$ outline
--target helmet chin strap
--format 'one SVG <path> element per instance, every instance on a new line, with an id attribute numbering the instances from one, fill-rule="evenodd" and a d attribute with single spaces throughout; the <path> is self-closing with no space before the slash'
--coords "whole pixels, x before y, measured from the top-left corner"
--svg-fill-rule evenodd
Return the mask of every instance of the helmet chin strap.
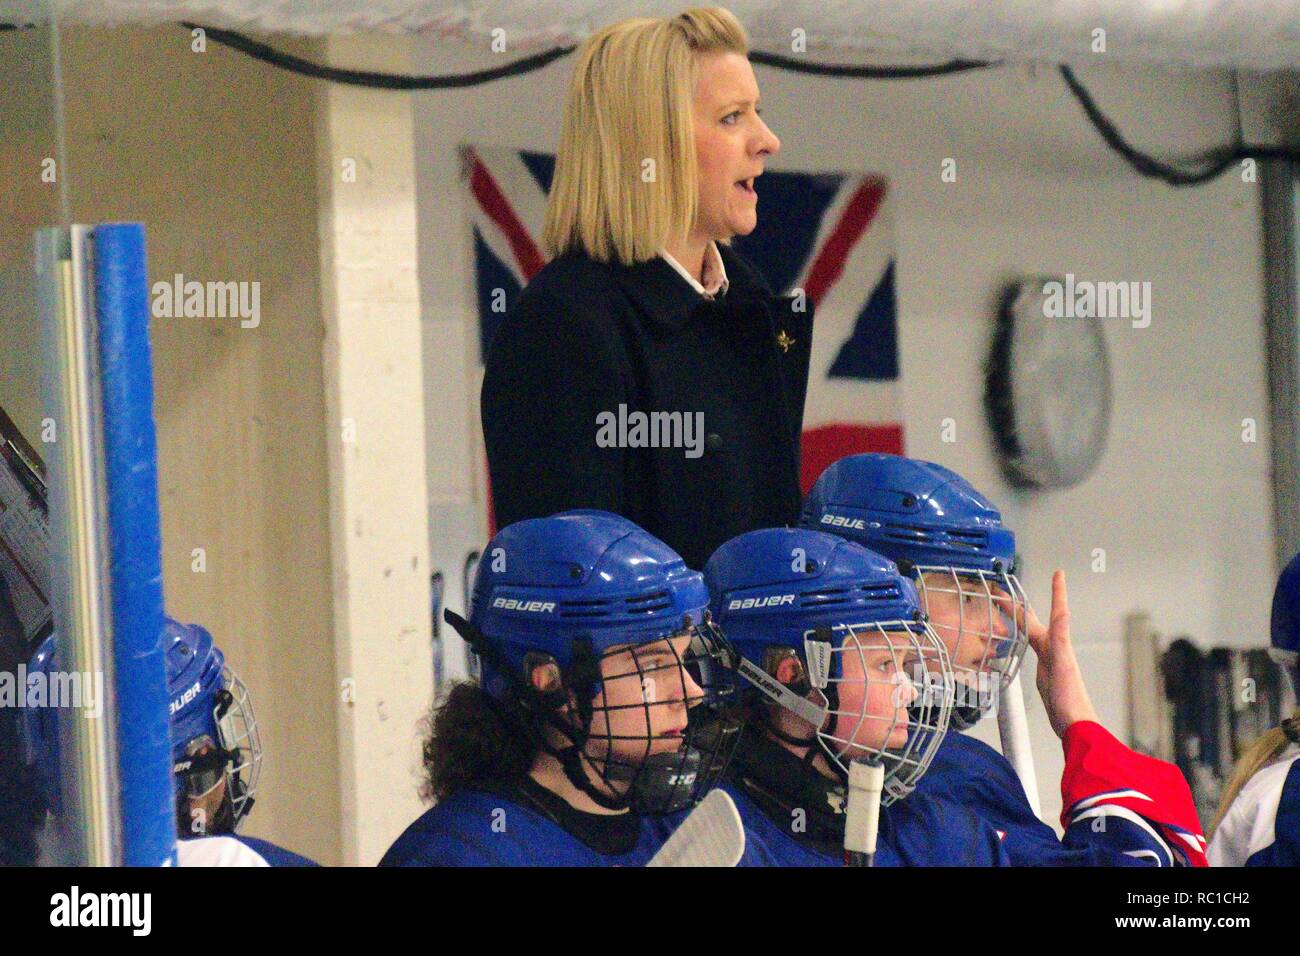
<path id="1" fill-rule="evenodd" d="M 593 701 L 600 678 L 599 661 L 595 654 L 589 639 L 575 639 L 573 646 L 573 660 L 569 669 L 578 715 L 577 728 L 560 718 L 557 708 L 551 708 L 546 721 L 570 741 L 569 747 L 552 748 L 548 742 L 544 743 L 545 750 L 559 760 L 569 782 L 601 807 L 610 810 L 627 809 L 631 802 L 630 790 L 621 797 L 615 797 L 603 792 L 592 783 L 583 760 L 586 745 L 590 739 L 590 728 L 593 715 Z M 608 778 L 611 767 L 607 762 L 602 778 Z"/>
<path id="2" fill-rule="evenodd" d="M 985 715 L 985 711 L 977 705 L 967 704 L 954 704 L 950 712 L 949 724 L 961 732 L 974 727 Z"/>
<path id="3" fill-rule="evenodd" d="M 957 686 L 962 689 L 968 701 L 971 696 L 978 702 L 974 703 L 954 701 L 950 711 L 949 726 L 958 731 L 965 731 L 975 726 L 993 711 L 995 698 L 979 693 L 981 676 L 998 677 L 998 673 L 990 669 L 986 671 L 975 671 L 970 683 L 960 682 Z"/>
<path id="4" fill-rule="evenodd" d="M 787 733 L 780 729 L 776 722 L 772 720 L 768 713 L 764 711 L 761 718 L 761 724 L 765 730 L 778 740 L 792 746 L 800 746 L 811 747 L 817 744 L 818 739 L 815 731 L 807 737 L 799 737 Z"/>
<path id="5" fill-rule="evenodd" d="M 761 712 L 760 723 L 764 730 L 777 740 L 793 747 L 806 748 L 801 760 L 806 770 L 813 774 L 820 774 L 815 765 L 817 757 L 829 758 L 825 744 L 816 732 L 807 737 L 798 737 L 782 731 L 766 712 Z M 847 782 L 847 775 L 833 759 L 824 759 L 825 765 L 843 782 Z"/>
<path id="6" fill-rule="evenodd" d="M 828 758 L 824 744 L 819 739 L 818 746 L 809 748 L 803 759 L 805 765 L 810 772 L 821 774 L 815 764 L 816 758 L 822 755 L 824 764 L 841 783 L 847 783 L 848 777 L 847 773 L 841 769 L 836 761 Z"/>
<path id="7" fill-rule="evenodd" d="M 847 771 L 841 768 L 839 762 L 834 757 L 824 739 L 819 736 L 818 740 L 819 748 L 810 748 L 809 755 L 819 751 L 827 758 L 825 762 L 831 770 L 843 783 L 847 784 L 848 778 Z M 837 685 L 833 681 L 822 691 L 828 702 L 828 713 L 833 725 L 837 725 L 838 719 L 837 711 L 839 703 Z M 807 759 L 810 767 L 812 766 L 812 759 L 810 755 Z"/>

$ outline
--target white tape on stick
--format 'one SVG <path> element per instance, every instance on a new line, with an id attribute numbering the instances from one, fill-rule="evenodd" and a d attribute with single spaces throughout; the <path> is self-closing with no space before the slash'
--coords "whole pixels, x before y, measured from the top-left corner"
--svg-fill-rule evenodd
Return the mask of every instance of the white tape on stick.
<path id="1" fill-rule="evenodd" d="M 734 803 L 727 793 L 715 789 L 709 793 L 674 832 L 646 866 L 653 867 L 735 867 L 743 855 L 745 844 L 743 825 Z"/>

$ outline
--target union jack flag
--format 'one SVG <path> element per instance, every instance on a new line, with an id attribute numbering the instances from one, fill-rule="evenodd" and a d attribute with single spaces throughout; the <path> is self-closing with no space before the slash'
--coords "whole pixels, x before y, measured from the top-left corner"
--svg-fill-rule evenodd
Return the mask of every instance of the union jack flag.
<path id="1" fill-rule="evenodd" d="M 903 454 L 895 286 L 895 258 L 889 186 L 883 178 L 870 175 L 769 171 L 755 183 L 759 198 L 758 227 L 749 235 L 733 239 L 733 246 L 762 273 L 774 291 L 785 294 L 801 288 L 815 305 L 815 332 L 802 442 L 802 486 L 805 494 L 826 466 L 844 456 L 873 450 Z M 476 415 L 482 362 L 496 327 L 517 295 L 545 263 L 539 242 L 555 156 L 500 147 L 466 146 L 461 149 L 462 171 L 472 229 L 479 325 L 479 375 L 475 380 L 472 399 Z"/>

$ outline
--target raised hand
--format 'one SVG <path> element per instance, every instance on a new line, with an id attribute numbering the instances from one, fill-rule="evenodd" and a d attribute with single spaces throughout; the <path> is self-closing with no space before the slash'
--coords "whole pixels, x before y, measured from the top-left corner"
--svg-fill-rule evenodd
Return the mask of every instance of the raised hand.
<path id="1" fill-rule="evenodd" d="M 1070 620 L 1064 571 L 1058 570 L 1053 574 L 1050 623 L 1045 627 L 1032 609 L 1026 605 L 1026 628 L 1029 642 L 1038 659 L 1036 684 L 1053 730 L 1061 738 L 1070 725 L 1078 721 L 1097 721 L 1097 715 L 1084 684 L 1070 636 L 1069 626 Z"/>
<path id="2" fill-rule="evenodd" d="M 1097 721 L 1097 712 L 1088 695 L 1070 637 L 1070 606 L 1065 589 L 1065 571 L 1057 571 L 1052 577 L 1052 612 L 1049 616 L 1049 625 L 1045 627 L 1032 607 L 1024 604 L 1024 616 L 1021 621 L 1039 662 L 1036 683 L 1048 714 L 1048 721 L 1058 737 L 1064 736 L 1071 724 L 1080 721 Z M 1011 613 L 1010 601 L 1005 601 L 1004 609 Z"/>

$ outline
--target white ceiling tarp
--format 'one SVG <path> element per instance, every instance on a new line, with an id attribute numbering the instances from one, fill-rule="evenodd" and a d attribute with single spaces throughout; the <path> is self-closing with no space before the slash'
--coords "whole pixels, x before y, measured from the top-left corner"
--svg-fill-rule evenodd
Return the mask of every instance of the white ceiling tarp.
<path id="1" fill-rule="evenodd" d="M 963 58 L 1101 65 L 1106 61 L 1193 67 L 1234 66 L 1256 70 L 1300 69 L 1300 0 L 870 0 L 734 0 L 726 4 L 744 23 L 757 50 L 790 54 L 792 31 L 805 31 L 810 58 L 825 62 L 909 62 Z M 627 16 L 673 14 L 692 4 L 688 2 L 636 2 L 629 0 L 481 0 L 473 3 L 450 0 L 0 0 L 0 23 L 47 23 L 49 3 L 58 3 L 60 22 L 153 24 L 186 20 L 250 32 L 316 35 L 362 31 L 422 33 L 451 36 L 487 43 L 496 29 L 504 30 L 508 46 L 523 52 L 578 41 L 602 25 Z M 1091 51 L 1096 29 L 1105 30 L 1105 54 Z"/>

